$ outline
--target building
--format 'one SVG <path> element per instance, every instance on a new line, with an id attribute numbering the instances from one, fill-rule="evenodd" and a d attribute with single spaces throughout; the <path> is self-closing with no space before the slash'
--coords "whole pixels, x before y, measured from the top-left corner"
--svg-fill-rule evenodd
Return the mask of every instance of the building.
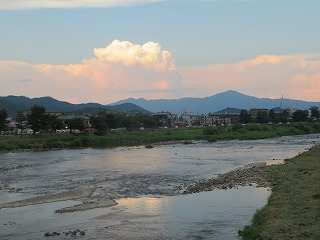
<path id="1" fill-rule="evenodd" d="M 198 119 L 199 121 L 200 126 L 212 126 L 213 124 L 212 116 L 211 118 L 209 115 L 205 115 L 204 114 L 200 115 Z"/>
<path id="2" fill-rule="evenodd" d="M 175 125 L 181 127 L 191 127 L 192 125 L 191 120 L 191 118 L 192 120 L 191 115 L 189 111 L 185 110 L 182 114 L 178 115 L 176 119 L 175 120 Z"/>
<path id="3" fill-rule="evenodd" d="M 226 113 L 222 114 L 223 113 L 219 114 L 215 114 L 209 115 L 212 117 L 212 121 L 213 125 L 227 125 L 231 124 L 238 123 L 239 119 L 239 114 L 237 113 Z"/>
<path id="4" fill-rule="evenodd" d="M 168 127 L 172 127 L 173 123 L 173 118 L 171 113 L 167 111 L 168 112 L 162 112 L 164 111 L 160 112 L 158 112 L 151 115 L 154 116 L 158 117 L 160 122 L 161 122 L 163 127 L 165 126 Z"/>
<path id="5" fill-rule="evenodd" d="M 249 112 L 252 118 L 254 119 L 260 114 L 267 114 L 267 115 L 269 114 L 269 110 L 264 108 L 256 108 L 254 109 L 250 109 L 250 112 Z"/>

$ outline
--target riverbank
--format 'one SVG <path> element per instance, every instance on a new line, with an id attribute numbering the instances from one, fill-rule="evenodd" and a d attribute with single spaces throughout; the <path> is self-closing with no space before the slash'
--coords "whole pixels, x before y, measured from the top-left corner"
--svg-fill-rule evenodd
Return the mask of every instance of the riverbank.
<path id="1" fill-rule="evenodd" d="M 236 139 L 243 140 L 250 140 L 263 139 L 284 136 L 320 133 L 320 122 L 307 122 L 305 123 L 296 123 L 277 125 L 279 124 L 251 124 L 245 125 L 237 124 L 229 126 L 219 126 L 200 128 L 163 129 L 152 129 L 144 130 L 111 132 L 101 136 L 96 135 L 92 133 L 70 134 L 34 135 L 26 135 L 21 138 L 17 135 L 7 136 L 0 135 L 0 151 L 32 150 L 37 151 L 67 148 L 77 148 L 90 147 L 99 148 L 121 146 L 148 145 L 168 141 L 184 141 L 188 144 L 193 140 L 206 140 L 211 142 L 225 140 L 232 140 Z"/>
<path id="2" fill-rule="evenodd" d="M 228 189 L 242 187 L 246 186 L 267 187 L 271 187 L 271 182 L 269 176 L 271 172 L 272 166 L 265 163 L 258 163 L 256 164 L 250 164 L 225 173 L 220 174 L 216 177 L 210 179 L 202 180 L 189 184 L 183 187 L 183 194 L 188 194 L 214 190 L 215 189 Z"/>
<path id="3" fill-rule="evenodd" d="M 32 152 L 11 152 L 0 154 L 1 164 L 5 171 L 0 174 L 1 203 L 58 193 L 74 189 L 89 189 L 95 186 L 98 187 L 91 196 L 73 200 L 39 204 L 22 207 L 0 209 L 1 216 L 7 216 L 1 219 L 0 228 L 0 239 L 43 239 L 43 234 L 64 233 L 77 229 L 87 230 L 84 235 L 88 238 L 104 239 L 113 235 L 115 239 L 125 239 L 128 235 L 133 239 L 171 239 L 182 233 L 179 239 L 239 239 L 237 231 L 250 222 L 255 210 L 264 206 L 270 193 L 265 188 L 245 187 L 234 188 L 227 191 L 220 190 L 177 196 L 176 188 L 197 179 L 210 178 L 226 171 L 252 163 L 266 162 L 274 163 L 291 158 L 320 142 L 320 135 L 315 135 L 286 137 L 254 141 L 221 141 L 210 144 L 200 141 L 196 144 L 188 144 L 154 145 L 151 150 L 144 147 L 123 147 L 111 149 L 96 149 L 92 148 L 68 150 Z M 78 211 L 65 214 L 53 213 L 57 210 L 81 203 L 90 203 L 98 199 L 116 199 L 118 205 L 108 208 L 98 208 L 87 211 Z M 189 203 L 182 206 L 185 200 Z M 259 203 L 255 203 L 259 197 Z M 252 195 L 248 194 L 252 190 Z"/>
<path id="4" fill-rule="evenodd" d="M 285 161 L 285 164 L 271 166 L 270 177 L 272 189 L 272 193 L 266 206 L 256 212 L 250 226 L 246 226 L 240 233 L 245 240 L 254 239 L 320 239 L 320 231 L 319 227 L 320 217 L 320 190 L 319 186 L 320 180 L 320 144 L 312 148 L 307 152 L 301 154 L 291 159 Z"/>

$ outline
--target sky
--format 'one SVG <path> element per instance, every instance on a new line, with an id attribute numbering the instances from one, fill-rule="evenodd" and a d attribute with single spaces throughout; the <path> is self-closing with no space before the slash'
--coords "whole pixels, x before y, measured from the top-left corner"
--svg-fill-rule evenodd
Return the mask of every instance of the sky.
<path id="1" fill-rule="evenodd" d="M 39 97 L 50 96 L 56 99 L 73 103 L 97 102 L 104 105 L 128 98 L 163 99 L 176 99 L 186 97 L 206 97 L 229 90 L 233 90 L 252 96 L 263 98 L 286 98 L 320 102 L 320 0 L 314 0 L 74 0 L 0 0 L 0 96 L 17 95 L 15 96 Z"/>

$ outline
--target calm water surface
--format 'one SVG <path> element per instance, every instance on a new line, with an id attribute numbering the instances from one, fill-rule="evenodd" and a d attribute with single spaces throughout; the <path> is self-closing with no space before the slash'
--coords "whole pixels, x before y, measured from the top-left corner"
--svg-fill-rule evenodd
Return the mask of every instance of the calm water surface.
<path id="1" fill-rule="evenodd" d="M 205 143 L 201 142 L 190 145 L 158 145 L 151 149 L 141 147 L 122 147 L 111 149 L 88 149 L 39 152 L 5 153 L 0 154 L 0 167 L 13 169 L 9 171 L 0 172 L 0 203 L 8 202 L 40 195 L 55 193 L 81 187 L 99 186 L 91 199 L 108 198 L 115 198 L 119 204 L 113 207 L 66 214 L 55 214 L 54 210 L 79 203 L 74 201 L 69 201 L 29 206 L 12 209 L 0 209 L 0 239 L 43 239 L 43 232 L 54 231 L 62 232 L 78 228 L 88 230 L 83 239 L 238 239 L 237 231 L 249 223 L 255 210 L 265 205 L 269 192 L 265 189 L 248 187 L 229 190 L 217 190 L 210 192 L 183 196 L 179 195 L 179 187 L 186 183 L 196 180 L 213 177 L 218 174 L 250 163 L 263 162 L 276 163 L 286 158 L 290 158 L 320 142 L 320 135 L 309 135 L 307 136 L 284 137 L 274 139 L 250 141 L 233 141 L 213 143 Z"/>

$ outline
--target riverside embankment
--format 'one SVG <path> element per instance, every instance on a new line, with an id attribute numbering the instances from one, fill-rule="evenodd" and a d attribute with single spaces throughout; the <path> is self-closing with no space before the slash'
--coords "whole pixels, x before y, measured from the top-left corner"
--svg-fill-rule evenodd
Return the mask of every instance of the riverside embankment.
<path id="1" fill-rule="evenodd" d="M 268 204 L 261 209 L 255 214 L 251 225 L 246 227 L 243 232 L 240 232 L 244 239 L 310 239 L 315 240 L 320 239 L 320 230 L 319 226 L 320 218 L 320 190 L 319 186 L 320 180 L 320 144 L 312 148 L 307 152 L 305 152 L 291 159 L 286 160 L 284 164 L 273 166 L 271 167 L 270 178 L 272 189 L 272 193 L 268 200 Z"/>

